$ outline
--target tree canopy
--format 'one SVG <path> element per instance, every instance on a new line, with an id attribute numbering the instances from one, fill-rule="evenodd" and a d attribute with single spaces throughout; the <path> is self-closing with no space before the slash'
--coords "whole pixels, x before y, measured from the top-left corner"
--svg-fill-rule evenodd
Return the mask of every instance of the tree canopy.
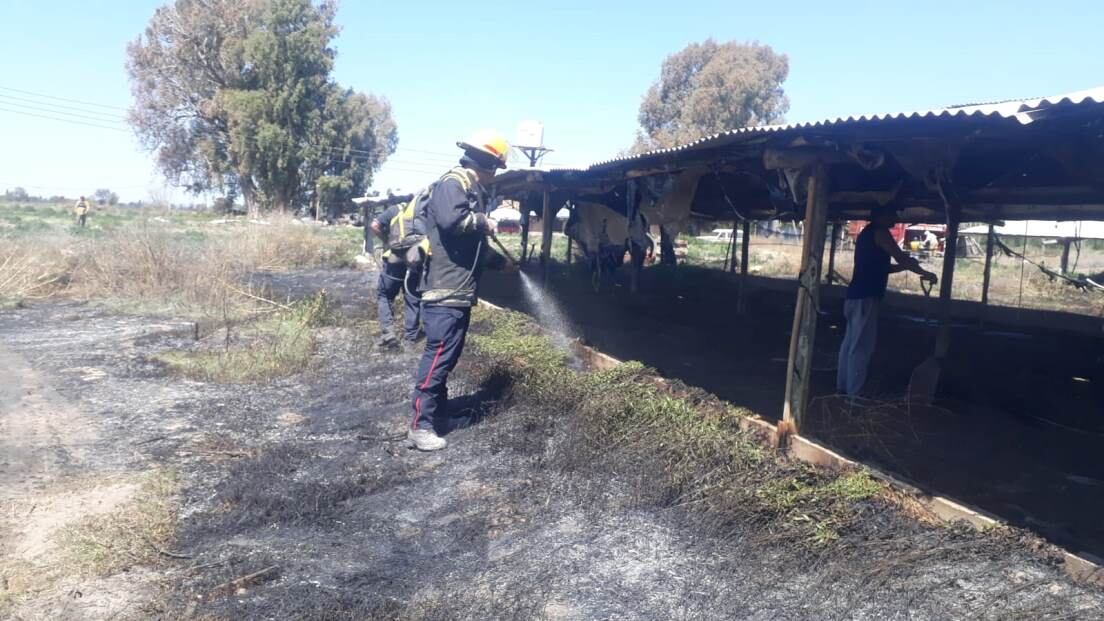
<path id="1" fill-rule="evenodd" d="M 336 51 L 330 46 L 339 29 L 334 22 L 336 4 L 331 0 L 315 4 L 308 0 L 177 0 L 156 10 L 143 35 L 128 46 L 128 65 L 134 102 L 128 118 L 145 146 L 156 153 L 159 166 L 167 178 L 197 193 L 216 189 L 234 197 L 239 192 L 251 213 L 264 209 L 286 210 L 309 203 L 322 209 L 364 192 L 373 174 L 397 146 L 397 129 L 386 99 L 340 87 L 331 76 Z"/>
<path id="2" fill-rule="evenodd" d="M 118 195 L 109 189 L 105 188 L 99 188 L 91 195 L 94 201 L 101 205 L 116 205 L 119 201 Z"/>
<path id="3" fill-rule="evenodd" d="M 633 151 L 637 153 L 659 148 L 667 148 L 690 142 L 711 134 L 734 128 L 779 122 L 790 105 L 782 87 L 788 73 L 788 58 L 766 45 L 732 41 L 721 43 L 708 39 L 700 43 L 693 43 L 664 60 L 659 77 L 647 91 L 640 106 L 638 117 L 640 125 Z"/>

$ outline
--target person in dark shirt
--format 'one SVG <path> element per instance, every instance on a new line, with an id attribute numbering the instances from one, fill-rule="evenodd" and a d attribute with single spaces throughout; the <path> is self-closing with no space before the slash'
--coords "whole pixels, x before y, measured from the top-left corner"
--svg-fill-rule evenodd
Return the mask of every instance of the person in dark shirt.
<path id="1" fill-rule="evenodd" d="M 938 281 L 936 275 L 922 268 L 918 261 L 904 253 L 895 243 L 889 231 L 896 221 L 896 209 L 890 205 L 872 210 L 872 221 L 859 233 L 855 244 L 853 277 L 847 289 L 844 313 L 847 323 L 838 358 L 837 392 L 853 397 L 859 395 L 866 380 L 868 368 L 876 343 L 879 306 L 886 292 L 889 274 L 907 270 L 934 284 Z"/>
<path id="2" fill-rule="evenodd" d="M 402 291 L 404 303 L 404 342 L 406 347 L 412 347 L 420 336 L 420 302 L 410 288 L 416 286 L 416 281 L 407 282 L 408 266 L 406 262 L 406 248 L 420 237 L 412 217 L 413 207 L 403 202 L 388 207 L 371 221 L 370 228 L 382 242 L 384 247 L 377 285 L 377 314 L 381 333 L 378 345 L 381 349 L 397 347 L 399 343 L 394 333 L 394 315 L 392 306 L 395 299 Z"/>
<path id="3" fill-rule="evenodd" d="M 423 253 L 424 268 L 419 289 L 423 305 L 422 318 L 426 336 L 425 348 L 416 373 L 413 395 L 413 418 L 407 437 L 409 447 L 424 451 L 436 451 L 446 447 L 448 442 L 438 434 L 447 430 L 449 424 L 447 379 L 462 353 L 470 320 L 471 308 L 477 301 L 477 289 L 484 263 L 492 253 L 488 247 L 486 236 L 495 234 L 497 227 L 495 220 L 485 215 L 487 199 L 486 187 L 500 167 L 505 169 L 509 146 L 503 138 L 492 132 L 480 132 L 467 142 L 457 143 L 464 153 L 459 166 L 446 173 L 434 186 L 425 208 L 426 243 L 415 247 L 413 251 Z"/>

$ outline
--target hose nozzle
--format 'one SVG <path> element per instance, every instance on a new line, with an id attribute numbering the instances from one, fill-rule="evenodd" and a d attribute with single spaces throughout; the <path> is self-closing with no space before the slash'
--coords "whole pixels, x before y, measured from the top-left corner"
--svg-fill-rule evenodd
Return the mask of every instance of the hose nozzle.
<path id="1" fill-rule="evenodd" d="M 520 268 L 520 264 L 516 257 L 511 253 L 497 237 L 493 232 L 490 236 L 492 240 L 499 249 L 501 251 L 514 267 Z"/>

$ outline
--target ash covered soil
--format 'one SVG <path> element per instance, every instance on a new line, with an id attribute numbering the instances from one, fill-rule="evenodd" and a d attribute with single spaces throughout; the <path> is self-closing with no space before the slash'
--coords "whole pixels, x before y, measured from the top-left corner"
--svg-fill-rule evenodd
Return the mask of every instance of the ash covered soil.
<path id="1" fill-rule="evenodd" d="M 166 318 L 113 314 L 89 304 L 53 303 L 0 312 L 0 491 L 3 552 L 33 565 L 51 558 L 49 526 L 72 518 L 49 514 L 77 492 L 81 509 L 111 503 L 107 492 L 128 476 L 158 468 L 174 470 L 179 484 L 179 522 L 175 543 L 156 561 L 105 576 L 70 576 L 13 605 L 16 618 L 391 619 L 1027 619 L 1104 618 L 1104 592 L 1072 583 L 1045 554 L 1030 550 L 1030 538 L 922 524 L 877 499 L 860 507 L 862 519 L 827 546 L 776 536 L 770 523 L 735 521 L 704 529 L 690 506 L 641 500 L 631 467 L 596 459 L 601 469 L 563 458 L 571 413 L 554 411 L 510 388 L 509 380 L 480 372 L 483 356 L 470 348 L 450 387 L 454 406 L 477 423 L 449 434 L 450 448 L 434 455 L 411 452 L 402 443 L 416 353 L 375 351 L 371 275 L 350 271 L 315 271 L 268 277 L 271 287 L 298 298 L 325 287 L 348 320 L 322 330 L 308 371 L 265 383 L 229 385 L 192 381 L 171 374 L 153 357 L 164 350 L 196 348 L 191 324 Z"/>

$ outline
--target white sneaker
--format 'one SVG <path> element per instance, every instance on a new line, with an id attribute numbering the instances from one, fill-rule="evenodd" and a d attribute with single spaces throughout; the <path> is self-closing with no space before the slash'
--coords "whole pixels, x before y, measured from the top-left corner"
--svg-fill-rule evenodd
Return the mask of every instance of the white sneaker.
<path id="1" fill-rule="evenodd" d="M 429 452 L 444 449 L 447 445 L 447 441 L 436 434 L 433 430 L 421 429 L 407 431 L 407 446 L 421 451 Z"/>

